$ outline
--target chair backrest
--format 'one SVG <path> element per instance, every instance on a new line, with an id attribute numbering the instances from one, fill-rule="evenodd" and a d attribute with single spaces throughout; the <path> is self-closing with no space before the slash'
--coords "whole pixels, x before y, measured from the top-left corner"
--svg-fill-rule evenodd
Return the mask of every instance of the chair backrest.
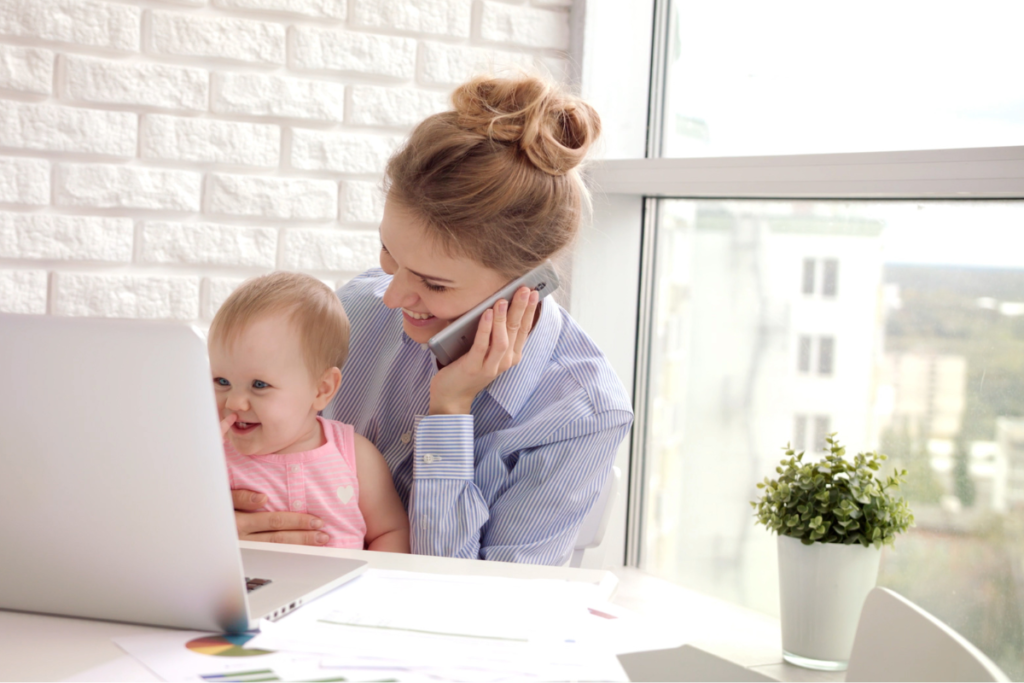
<path id="1" fill-rule="evenodd" d="M 948 626 L 907 599 L 888 589 L 876 587 L 868 594 L 859 619 L 845 681 L 1008 681 L 1007 676 L 983 653 Z"/>
<path id="2" fill-rule="evenodd" d="M 569 566 L 580 567 L 585 550 L 597 547 L 603 539 L 617 492 L 621 471 L 618 467 L 613 466 L 610 472 L 599 497 L 584 520 L 577 537 L 572 557 Z"/>

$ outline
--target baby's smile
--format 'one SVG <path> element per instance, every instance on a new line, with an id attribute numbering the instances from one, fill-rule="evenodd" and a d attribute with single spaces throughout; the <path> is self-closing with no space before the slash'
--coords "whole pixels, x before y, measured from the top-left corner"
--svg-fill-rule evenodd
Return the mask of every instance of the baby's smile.
<path id="1" fill-rule="evenodd" d="M 232 426 L 233 431 L 240 434 L 244 434 L 250 432 L 261 424 L 258 422 L 252 422 L 236 421 Z"/>

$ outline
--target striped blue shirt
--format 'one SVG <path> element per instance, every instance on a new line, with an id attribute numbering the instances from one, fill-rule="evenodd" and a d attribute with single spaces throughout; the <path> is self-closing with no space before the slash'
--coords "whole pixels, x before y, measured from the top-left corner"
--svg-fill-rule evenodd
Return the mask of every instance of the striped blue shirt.
<path id="1" fill-rule="evenodd" d="M 550 298 L 544 301 L 538 322 L 530 334 L 520 363 L 501 375 L 474 399 L 469 415 L 427 415 L 430 380 L 439 369 L 432 352 L 403 333 L 402 312 L 387 308 L 381 300 L 391 277 L 376 268 L 355 278 L 337 292 L 352 323 L 350 354 L 343 370 L 342 387 L 323 415 L 350 424 L 380 449 L 392 473 L 396 489 L 409 514 L 413 553 L 541 564 L 562 564 L 569 558 L 582 521 L 597 498 L 611 468 L 616 449 L 629 430 L 633 416 L 628 395 L 600 350 L 561 307 Z"/>

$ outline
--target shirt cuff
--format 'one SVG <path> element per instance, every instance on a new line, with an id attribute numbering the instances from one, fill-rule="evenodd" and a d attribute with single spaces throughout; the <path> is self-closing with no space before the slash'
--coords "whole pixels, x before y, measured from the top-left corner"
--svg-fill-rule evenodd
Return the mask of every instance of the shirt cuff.
<path id="1" fill-rule="evenodd" d="M 414 479 L 453 479 L 472 480 L 474 476 L 474 456 L 473 443 L 474 421 L 472 415 L 432 415 L 430 416 L 416 416 L 414 424 L 415 441 L 414 448 Z"/>

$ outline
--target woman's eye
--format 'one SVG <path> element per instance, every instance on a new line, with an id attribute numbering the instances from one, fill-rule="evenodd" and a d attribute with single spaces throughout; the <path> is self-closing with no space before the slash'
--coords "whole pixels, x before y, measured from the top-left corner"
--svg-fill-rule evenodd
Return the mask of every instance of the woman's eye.
<path id="1" fill-rule="evenodd" d="M 430 291 L 439 293 L 447 291 L 447 287 L 441 285 L 437 285 L 424 280 L 423 283 L 426 288 Z"/>
<path id="2" fill-rule="evenodd" d="M 252 384 L 253 388 L 258 389 L 262 389 L 269 388 L 269 384 L 261 380 L 254 380 Z"/>
<path id="3" fill-rule="evenodd" d="M 382 270 L 387 274 L 394 275 L 396 271 L 396 265 L 392 257 L 386 248 L 382 244 L 380 254 L 380 262 Z"/>
<path id="4" fill-rule="evenodd" d="M 215 377 L 214 381 L 216 385 L 224 387 L 230 387 L 230 382 L 224 378 L 220 377 Z"/>

